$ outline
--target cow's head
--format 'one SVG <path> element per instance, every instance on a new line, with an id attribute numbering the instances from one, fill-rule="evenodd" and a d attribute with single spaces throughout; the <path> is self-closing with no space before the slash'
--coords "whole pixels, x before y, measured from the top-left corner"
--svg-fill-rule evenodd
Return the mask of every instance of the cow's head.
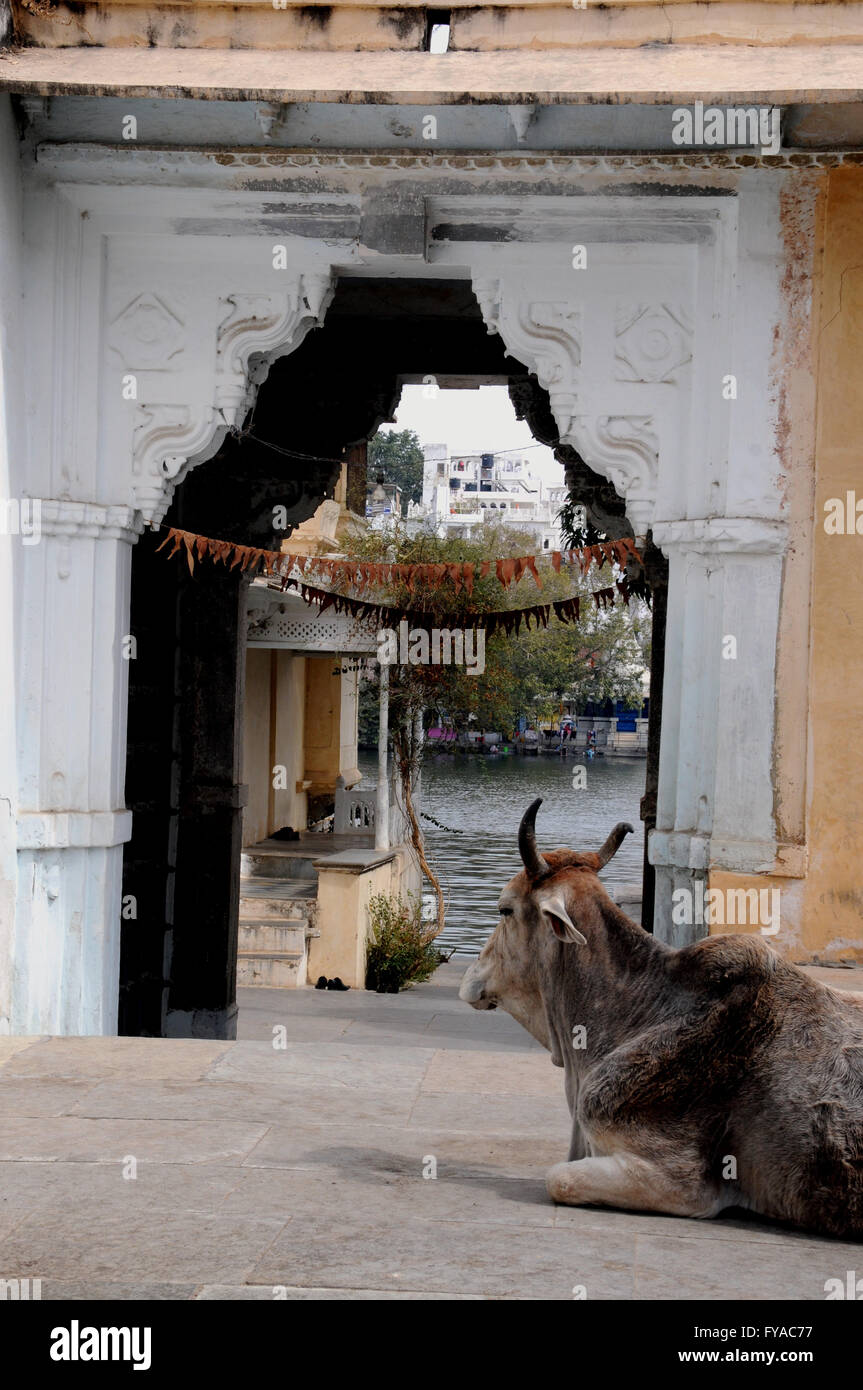
<path id="1" fill-rule="evenodd" d="M 459 992 L 461 999 L 478 1009 L 504 1008 L 548 1049 L 554 1051 L 547 1027 L 541 989 L 543 971 L 550 966 L 556 940 L 577 948 L 587 946 L 593 933 L 601 930 L 600 900 L 606 895 L 595 875 L 607 864 L 633 826 L 619 822 L 597 852 L 588 853 L 560 850 L 541 855 L 536 845 L 535 818 L 542 799 L 538 797 L 525 812 L 519 830 L 518 843 L 524 869 L 505 886 L 498 901 L 500 920 L 477 960 L 465 973 Z"/>

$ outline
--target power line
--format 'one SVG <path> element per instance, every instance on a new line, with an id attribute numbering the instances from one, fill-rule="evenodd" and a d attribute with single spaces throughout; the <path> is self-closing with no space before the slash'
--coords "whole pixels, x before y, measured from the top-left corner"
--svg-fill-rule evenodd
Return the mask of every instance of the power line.
<path id="1" fill-rule="evenodd" d="M 286 448 L 261 438 L 248 429 L 233 430 L 233 437 L 241 442 L 248 439 L 283 456 L 310 462 L 330 464 L 340 466 L 347 461 L 345 457 L 338 458 L 327 456 L 320 456 Z M 481 450 L 479 455 L 488 454 L 495 458 L 507 454 L 520 453 L 539 448 L 551 449 L 551 446 L 537 442 L 529 445 L 498 450 Z"/>

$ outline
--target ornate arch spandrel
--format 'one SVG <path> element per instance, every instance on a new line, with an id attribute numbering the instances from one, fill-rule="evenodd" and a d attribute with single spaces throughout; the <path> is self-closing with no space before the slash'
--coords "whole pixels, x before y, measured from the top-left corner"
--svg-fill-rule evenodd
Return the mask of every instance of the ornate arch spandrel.
<path id="1" fill-rule="evenodd" d="M 146 523 L 158 524 L 167 512 L 175 487 L 195 464 L 212 455 L 227 432 L 241 424 L 273 360 L 295 350 L 312 329 L 321 325 L 335 289 L 329 274 L 309 273 L 296 275 L 286 288 L 269 292 L 237 292 L 220 297 L 215 318 L 211 401 L 187 404 L 148 401 L 138 404 L 132 440 L 133 505 Z"/>
<path id="2" fill-rule="evenodd" d="M 652 414 L 625 414 L 612 411 L 587 411 L 582 375 L 583 356 L 587 349 L 582 306 L 572 297 L 555 298 L 553 292 L 531 286 L 513 275 L 510 284 L 502 277 L 474 279 L 473 286 L 489 332 L 500 334 L 509 352 L 534 374 L 547 393 L 562 444 L 573 446 L 591 469 L 608 479 L 626 504 L 626 512 L 637 536 L 645 536 L 653 521 L 658 483 L 660 445 L 658 428 Z"/>

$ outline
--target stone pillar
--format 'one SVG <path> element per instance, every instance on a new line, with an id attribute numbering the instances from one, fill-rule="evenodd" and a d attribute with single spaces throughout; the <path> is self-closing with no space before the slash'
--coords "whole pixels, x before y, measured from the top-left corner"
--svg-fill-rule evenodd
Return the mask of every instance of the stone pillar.
<path id="1" fill-rule="evenodd" d="M 658 937 L 677 946 L 706 935 L 709 927 L 700 923 L 672 923 L 674 889 L 689 888 L 715 870 L 741 874 L 771 872 L 776 858 L 772 772 L 776 644 L 785 531 L 779 522 L 727 518 L 664 523 L 654 527 L 654 539 L 670 558 L 660 766 L 655 829 L 650 833 L 648 853 L 657 873 L 653 929 Z"/>
<path id="2" fill-rule="evenodd" d="M 133 515 L 129 509 L 76 502 L 43 501 L 40 543 L 19 548 L 17 569 L 18 629 L 20 636 L 18 679 L 18 880 L 12 962 L 16 987 L 8 1027 L 12 1033 L 100 1034 L 116 1032 L 119 970 L 122 849 L 131 832 L 131 817 L 124 807 L 126 711 L 130 649 L 127 643 Z"/>

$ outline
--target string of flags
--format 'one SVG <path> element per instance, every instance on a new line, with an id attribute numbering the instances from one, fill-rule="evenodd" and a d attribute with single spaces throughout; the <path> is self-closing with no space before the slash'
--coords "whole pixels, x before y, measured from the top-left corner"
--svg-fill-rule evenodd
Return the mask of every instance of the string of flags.
<path id="1" fill-rule="evenodd" d="M 285 577 L 295 570 L 301 575 L 357 590 L 404 585 L 412 594 L 418 585 L 436 587 L 448 579 L 458 595 L 462 590 L 470 597 L 476 577 L 485 578 L 490 574 L 492 562 L 447 562 L 416 564 L 396 564 L 293 554 L 219 540 L 172 527 L 158 551 L 173 541 L 170 557 L 184 546 L 191 573 L 196 560 L 208 555 L 216 561 L 244 571 L 263 572 L 270 576 Z M 642 561 L 632 539 L 624 538 L 577 549 L 547 552 L 553 569 L 559 573 L 563 567 L 576 567 L 583 576 L 595 564 L 600 570 L 606 562 L 624 568 L 629 560 Z M 543 588 L 534 555 L 498 558 L 494 563 L 496 577 L 504 588 L 519 582 L 525 574 L 531 574 L 538 588 Z"/>
<path id="2" fill-rule="evenodd" d="M 308 584 L 302 576 L 323 571 L 330 579 L 363 591 L 373 586 L 403 584 L 412 594 L 420 580 L 439 586 L 446 578 L 453 582 L 454 592 L 471 595 L 478 568 L 472 563 L 403 565 L 301 556 L 215 539 L 172 527 L 157 551 L 174 542 L 168 557 L 184 551 L 192 574 L 196 560 L 207 557 L 230 568 L 280 579 L 283 589 L 296 589 L 307 604 L 319 606 L 319 615 L 330 609 L 361 622 L 374 619 L 380 626 L 396 627 L 403 620 L 417 627 L 430 624 L 442 629 L 463 626 L 465 612 L 440 613 L 404 605 L 384 604 Z M 579 596 L 526 607 L 480 612 L 476 615 L 489 636 L 501 629 L 509 636 L 518 634 L 522 625 L 547 628 L 552 613 L 564 624 L 580 620 Z M 553 569 L 558 572 L 565 566 L 575 566 L 585 575 L 591 566 L 615 562 L 622 568 L 628 559 L 641 560 L 633 541 L 626 539 L 550 554 Z M 499 559 L 495 563 L 495 574 L 505 589 L 529 571 L 541 589 L 535 556 Z M 627 604 L 632 592 L 625 576 L 611 585 L 592 592 L 597 611 L 614 607 L 616 594 Z M 479 565 L 480 578 L 490 574 L 492 561 Z"/>
<path id="3" fill-rule="evenodd" d="M 434 626 L 441 629 L 459 628 L 465 621 L 466 613 L 443 613 L 403 606 L 384 605 L 313 588 L 289 577 L 285 586 L 297 588 L 306 603 L 319 605 L 319 615 L 331 608 L 338 613 L 346 613 L 361 622 L 373 619 L 382 627 L 396 628 L 400 622 L 406 621 L 413 627 Z M 578 621 L 580 617 L 580 597 L 574 597 L 521 608 L 477 612 L 476 617 L 489 637 L 499 630 L 503 630 L 507 636 L 518 635 L 523 623 L 528 631 L 533 626 L 547 628 L 552 613 L 564 624 Z M 592 592 L 597 609 L 613 608 L 616 592 L 627 605 L 632 592 L 624 578 L 611 587 Z"/>

